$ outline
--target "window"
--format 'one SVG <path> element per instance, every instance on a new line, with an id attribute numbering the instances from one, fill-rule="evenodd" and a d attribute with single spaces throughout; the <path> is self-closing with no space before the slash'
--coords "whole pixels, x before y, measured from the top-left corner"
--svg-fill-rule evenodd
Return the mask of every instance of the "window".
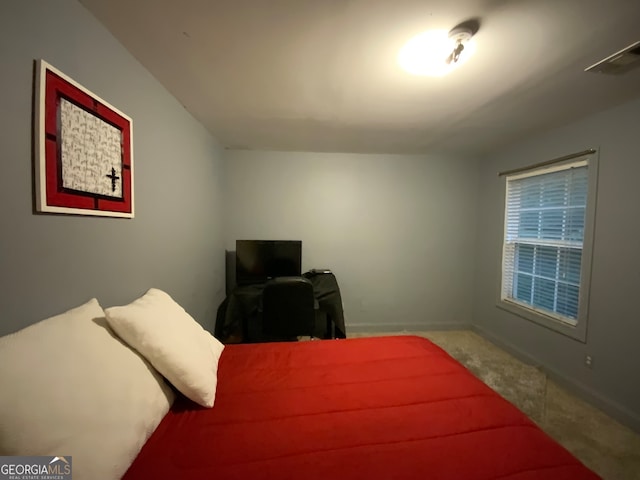
<path id="1" fill-rule="evenodd" d="M 502 305 L 522 316 L 584 341 L 586 334 L 587 299 L 589 283 L 592 221 L 595 202 L 591 201 L 595 188 L 595 157 L 587 156 L 571 162 L 506 176 L 506 200 L 500 301 Z"/>

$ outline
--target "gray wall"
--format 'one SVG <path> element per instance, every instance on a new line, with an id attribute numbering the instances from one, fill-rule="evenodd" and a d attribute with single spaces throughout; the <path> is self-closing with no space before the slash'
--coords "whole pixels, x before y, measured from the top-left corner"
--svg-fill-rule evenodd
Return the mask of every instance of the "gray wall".
<path id="1" fill-rule="evenodd" d="M 475 203 L 477 191 L 477 164 L 473 161 L 435 156 L 403 156 L 244 151 L 225 151 L 227 220 L 225 231 L 227 250 L 235 250 L 235 239 L 299 239 L 303 241 L 303 271 L 312 268 L 330 268 L 336 274 L 342 293 L 348 332 L 358 330 L 392 330 L 447 327 L 470 323 L 473 291 L 473 248 L 475 240 Z"/>
<path id="2" fill-rule="evenodd" d="M 0 334 L 6 334 L 95 297 L 104 307 L 131 301 L 152 286 L 166 290 L 202 324 L 212 329 L 216 308 L 224 293 L 224 252 L 221 228 L 221 157 L 217 142 L 184 109 L 80 4 L 73 0 L 3 0 L 0 6 L 0 148 L 1 183 L 0 194 Z M 32 214 L 32 116 L 33 60 L 43 58 L 78 82 L 133 118 L 136 219 L 124 219 Z"/>
<path id="3" fill-rule="evenodd" d="M 640 99 L 593 116 L 512 147 L 488 159 L 481 169 L 479 202 L 476 282 L 476 296 L 474 304 L 474 324 L 491 338 L 541 364 L 566 385 L 580 392 L 613 415 L 640 430 L 640 313 L 638 306 L 640 279 L 640 220 Z M 521 166 L 591 148 L 599 148 L 599 175 L 587 343 L 583 344 L 499 309 L 495 306 L 499 277 L 504 186 L 495 174 L 501 170 Z M 593 355 L 593 370 L 584 366 L 585 354 Z"/>

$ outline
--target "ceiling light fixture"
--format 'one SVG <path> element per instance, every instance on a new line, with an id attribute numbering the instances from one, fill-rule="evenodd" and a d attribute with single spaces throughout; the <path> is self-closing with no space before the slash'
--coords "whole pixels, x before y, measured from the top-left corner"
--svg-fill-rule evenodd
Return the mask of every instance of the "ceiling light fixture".
<path id="1" fill-rule="evenodd" d="M 472 38 L 479 28 L 479 21 L 471 20 L 454 27 L 451 31 L 441 30 L 429 30 L 414 37 L 407 42 L 398 54 L 398 62 L 405 71 L 414 75 L 425 76 L 443 76 L 466 61 L 475 52 L 476 46 Z"/>
<path id="2" fill-rule="evenodd" d="M 458 27 L 451 30 L 448 35 L 448 39 L 454 43 L 453 49 L 449 56 L 447 57 L 446 62 L 447 64 L 456 63 L 460 61 L 461 54 L 463 53 L 465 46 L 469 41 L 472 37 L 472 33 L 470 29 Z"/>

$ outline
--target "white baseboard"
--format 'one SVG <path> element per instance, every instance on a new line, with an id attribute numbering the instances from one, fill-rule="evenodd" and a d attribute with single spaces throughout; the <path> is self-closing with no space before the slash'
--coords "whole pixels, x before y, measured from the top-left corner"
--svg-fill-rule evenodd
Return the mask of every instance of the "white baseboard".
<path id="1" fill-rule="evenodd" d="M 635 431 L 640 433 L 640 416 L 615 401 L 608 398 L 595 391 L 589 387 L 568 377 L 549 365 L 543 364 L 514 345 L 496 336 L 477 325 L 471 325 L 470 329 L 477 333 L 492 343 L 525 362 L 540 368 L 554 381 L 571 392 Z"/>
<path id="2" fill-rule="evenodd" d="M 391 332 L 395 333 L 402 332 L 434 331 L 439 330 L 469 330 L 471 326 L 465 323 L 404 323 L 400 324 L 396 323 L 383 324 L 379 323 L 350 323 L 346 325 L 347 337 L 349 332 L 357 333 L 368 332 L 376 333 Z"/>

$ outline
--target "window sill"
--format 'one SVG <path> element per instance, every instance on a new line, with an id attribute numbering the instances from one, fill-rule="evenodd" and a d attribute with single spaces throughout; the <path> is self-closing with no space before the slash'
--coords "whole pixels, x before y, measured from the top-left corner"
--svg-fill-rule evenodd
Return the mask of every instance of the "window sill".
<path id="1" fill-rule="evenodd" d="M 499 299 L 496 306 L 501 309 L 544 327 L 583 343 L 586 343 L 586 320 L 579 319 L 576 325 L 572 325 L 532 309 L 524 307 L 514 302 Z"/>

